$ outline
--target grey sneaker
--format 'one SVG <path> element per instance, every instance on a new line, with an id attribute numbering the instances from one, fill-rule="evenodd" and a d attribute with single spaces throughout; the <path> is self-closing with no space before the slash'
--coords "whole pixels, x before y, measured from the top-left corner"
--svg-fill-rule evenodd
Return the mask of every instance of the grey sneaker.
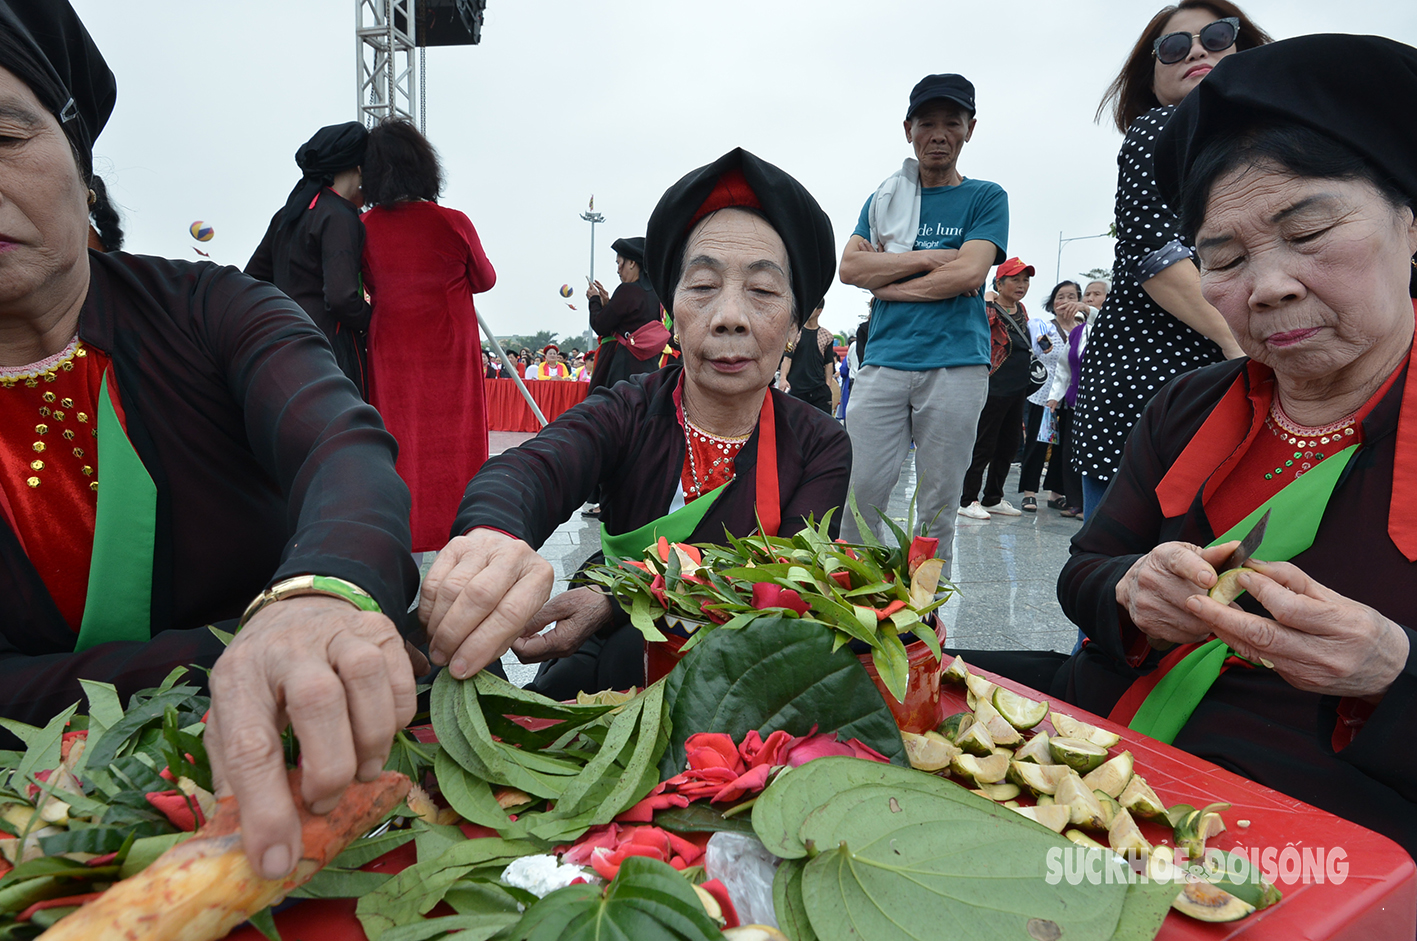
<path id="1" fill-rule="evenodd" d="M 960 507 L 957 512 L 959 516 L 971 519 L 985 521 L 991 519 L 991 513 L 983 507 L 979 501 L 975 501 L 966 507 Z M 1017 510 L 1014 515 L 1018 515 Z"/>
<path id="2" fill-rule="evenodd" d="M 1005 500 L 1001 500 L 998 504 L 981 508 L 991 515 L 996 515 L 1017 517 L 1022 515 L 1022 511 L 1015 507 Z"/>

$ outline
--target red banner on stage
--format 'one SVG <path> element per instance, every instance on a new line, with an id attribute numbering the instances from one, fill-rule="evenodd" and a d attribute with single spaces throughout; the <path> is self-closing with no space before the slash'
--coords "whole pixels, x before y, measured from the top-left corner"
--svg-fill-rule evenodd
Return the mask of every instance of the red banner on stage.
<path id="1" fill-rule="evenodd" d="M 495 431 L 538 432 L 540 426 L 513 379 L 485 380 L 486 401 L 489 429 Z M 589 383 L 566 380 L 526 380 L 526 386 L 547 420 L 552 421 L 562 413 L 585 399 Z"/>

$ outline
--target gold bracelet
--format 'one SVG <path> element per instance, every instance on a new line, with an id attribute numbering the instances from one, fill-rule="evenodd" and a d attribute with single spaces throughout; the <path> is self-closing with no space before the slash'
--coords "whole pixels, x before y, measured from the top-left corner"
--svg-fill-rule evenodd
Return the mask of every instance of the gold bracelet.
<path id="1" fill-rule="evenodd" d="M 316 595 L 337 598 L 345 601 L 360 610 L 382 613 L 381 607 L 367 591 L 346 580 L 330 576 L 302 575 L 285 579 L 267 588 L 250 603 L 238 622 L 238 631 L 260 611 L 272 603 L 295 597 Z"/>

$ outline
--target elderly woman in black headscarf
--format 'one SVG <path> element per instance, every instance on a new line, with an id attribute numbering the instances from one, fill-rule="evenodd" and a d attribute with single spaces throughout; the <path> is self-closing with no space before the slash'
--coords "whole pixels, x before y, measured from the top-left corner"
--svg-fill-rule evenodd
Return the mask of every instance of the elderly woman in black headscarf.
<path id="1" fill-rule="evenodd" d="M 363 201 L 361 169 L 369 133 L 361 123 L 350 122 L 321 128 L 296 151 L 295 160 L 304 175 L 290 193 L 285 204 L 272 218 L 266 233 L 244 270 L 248 275 L 272 283 L 301 306 L 329 340 L 341 369 L 368 398 L 366 337 L 372 315 L 360 279 L 365 230 L 359 214 Z"/>
<path id="2" fill-rule="evenodd" d="M 644 259 L 655 289 L 673 315 L 683 351 L 682 362 L 597 391 L 522 446 L 490 460 L 468 485 L 451 540 L 432 567 L 424 585 L 419 613 L 429 630 L 433 658 L 462 678 L 494 662 L 510 646 L 527 663 L 568 656 L 541 676 L 536 688 L 552 696 L 644 684 L 643 637 L 608 598 L 588 588 L 572 589 L 543 606 L 553 580 L 550 566 L 534 552 L 598 484 L 602 493 L 602 548 L 607 558 L 638 558 L 656 534 L 681 542 L 719 542 L 726 528 L 740 537 L 753 533 L 760 517 L 769 533 L 790 535 L 845 501 L 851 461 L 849 440 L 838 424 L 820 410 L 769 387 L 788 338 L 820 302 L 832 280 L 835 258 L 830 220 L 802 185 L 778 168 L 739 148 L 682 178 L 664 194 L 649 220 Z M 555 630 L 536 636 L 552 620 Z"/>
<path id="3" fill-rule="evenodd" d="M 616 254 L 616 269 L 621 282 L 612 296 L 598 280 L 587 289 L 590 326 L 600 339 L 589 391 L 609 386 L 638 374 L 657 370 L 670 332 L 662 325 L 660 301 L 645 268 L 645 238 L 619 238 L 611 245 Z"/>
<path id="4" fill-rule="evenodd" d="M 409 551 L 409 496 L 394 469 L 394 441 L 337 367 L 326 339 L 296 304 L 275 289 L 228 267 L 86 250 L 93 144 L 115 105 L 115 79 L 67 1 L 0 2 L 0 177 L 5 183 L 0 208 L 0 595 L 0 716 L 40 726 L 85 696 L 79 678 L 113 683 L 124 700 L 185 664 L 211 667 L 212 706 L 205 742 L 216 772 L 241 801 L 244 847 L 256 868 L 273 877 L 287 873 L 300 855 L 300 828 L 286 780 L 281 731 L 291 724 L 304 747 L 303 797 L 316 812 L 328 812 L 347 783 L 379 773 L 394 733 L 414 713 L 414 670 L 390 615 L 405 613 L 418 581 Z M 226 650 L 206 625 L 238 620 L 244 627 Z M 205 673 L 193 670 L 187 681 L 204 684 Z"/>
<path id="5" fill-rule="evenodd" d="M 1064 610 L 1087 634 L 1090 642 L 1064 666 L 1054 693 L 1274 788 L 1390 836 L 1417 854 L 1417 755 L 1411 747 L 1417 685 L 1417 379 L 1412 372 L 1414 257 L 1417 253 L 1417 129 L 1393 116 L 1417 113 L 1417 49 L 1379 37 L 1323 35 L 1288 40 L 1228 56 L 1180 106 L 1157 140 L 1157 183 L 1196 246 L 1205 297 L 1223 316 L 1247 358 L 1197 370 L 1165 386 L 1142 415 L 1106 495 L 1077 536 L 1057 589 Z M 1226 571 L 1231 552 L 1267 516 L 1262 540 L 1245 568 Z"/>

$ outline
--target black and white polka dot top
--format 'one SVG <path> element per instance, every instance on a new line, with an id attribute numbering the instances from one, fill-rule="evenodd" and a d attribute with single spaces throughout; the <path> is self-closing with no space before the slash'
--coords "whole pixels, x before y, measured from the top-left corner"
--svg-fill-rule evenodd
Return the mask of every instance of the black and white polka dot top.
<path id="1" fill-rule="evenodd" d="M 1174 109 L 1168 106 L 1153 109 L 1137 118 L 1129 129 L 1118 157 L 1118 183 L 1115 206 L 1117 237 L 1112 289 L 1093 326 L 1082 365 L 1073 434 L 1074 462 L 1083 474 L 1108 481 L 1117 471 L 1126 439 L 1145 406 L 1161 386 L 1177 375 L 1224 359 L 1218 345 L 1167 313 L 1146 294 L 1136 277 L 1137 266 L 1178 238 L 1176 217 L 1162 199 L 1155 181 L 1153 167 L 1154 140 Z"/>

